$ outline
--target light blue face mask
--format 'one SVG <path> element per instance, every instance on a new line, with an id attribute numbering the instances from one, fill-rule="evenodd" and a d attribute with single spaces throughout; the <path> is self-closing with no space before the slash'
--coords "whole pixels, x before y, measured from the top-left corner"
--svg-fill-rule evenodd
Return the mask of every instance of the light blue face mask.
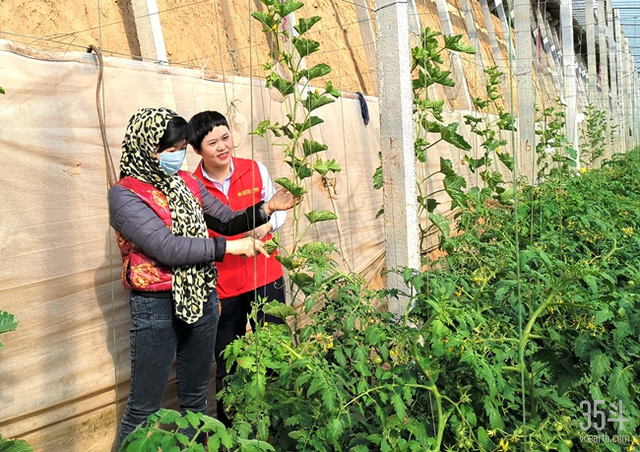
<path id="1" fill-rule="evenodd" d="M 176 174 L 181 167 L 186 153 L 186 148 L 181 150 L 172 152 L 164 152 L 159 154 L 160 166 L 166 174 L 171 176 Z"/>

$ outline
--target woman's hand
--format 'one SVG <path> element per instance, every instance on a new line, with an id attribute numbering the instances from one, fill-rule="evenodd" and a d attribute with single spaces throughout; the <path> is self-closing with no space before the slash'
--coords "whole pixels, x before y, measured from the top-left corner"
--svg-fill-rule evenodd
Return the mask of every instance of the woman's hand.
<path id="1" fill-rule="evenodd" d="M 226 253 L 229 254 L 247 257 L 253 257 L 260 253 L 269 258 L 269 255 L 265 248 L 264 242 L 253 237 L 244 237 L 244 238 L 233 240 L 227 240 L 226 249 Z"/>
<path id="2" fill-rule="evenodd" d="M 273 227 L 271 223 L 266 223 L 254 229 L 243 234 L 243 237 L 254 237 L 260 240 L 264 239 L 271 231 Z"/>
<path id="3" fill-rule="evenodd" d="M 270 215 L 276 211 L 282 211 L 291 209 L 301 201 L 302 197 L 295 198 L 292 194 L 285 189 L 281 188 L 274 194 L 264 206 L 265 214 Z"/>

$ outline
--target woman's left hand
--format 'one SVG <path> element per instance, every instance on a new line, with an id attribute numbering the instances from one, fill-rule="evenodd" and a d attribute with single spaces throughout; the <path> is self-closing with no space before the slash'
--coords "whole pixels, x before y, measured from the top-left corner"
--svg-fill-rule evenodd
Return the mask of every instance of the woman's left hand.
<path id="1" fill-rule="evenodd" d="M 301 201 L 302 197 L 296 198 L 288 191 L 282 188 L 277 191 L 265 205 L 265 214 L 270 215 L 276 211 L 282 211 L 291 209 Z"/>
<path id="2" fill-rule="evenodd" d="M 269 223 L 265 223 L 265 224 L 254 229 L 243 234 L 243 237 L 253 237 L 257 239 L 262 240 L 270 233 L 272 229 L 272 225 Z"/>

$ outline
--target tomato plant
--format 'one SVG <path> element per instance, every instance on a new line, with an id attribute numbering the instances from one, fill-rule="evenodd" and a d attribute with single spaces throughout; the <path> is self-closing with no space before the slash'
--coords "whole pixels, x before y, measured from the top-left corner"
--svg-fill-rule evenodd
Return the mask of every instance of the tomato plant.
<path id="1" fill-rule="evenodd" d="M 629 435 L 627 443 L 606 443 L 609 450 L 633 449 L 640 411 L 637 400 L 640 321 L 637 284 L 640 248 L 636 231 L 640 228 L 640 150 L 612 160 L 602 169 L 551 178 L 537 186 L 521 185 L 512 205 L 504 206 L 470 199 L 458 215 L 459 234 L 441 238 L 446 257 L 430 262 L 429 271 L 402 270 L 413 300 L 404 320 L 394 318 L 382 308 L 385 297 L 402 294 L 371 290 L 357 275 L 341 272 L 330 257 L 336 250 L 329 245 L 309 247 L 299 264 L 314 283 L 308 295 L 309 322 L 293 322 L 294 328 L 268 325 L 232 345 L 226 355 L 239 363 L 239 371 L 231 377 L 223 400 L 234 414 L 234 427 L 242 438 L 260 438 L 280 450 L 339 451 L 471 450 L 475 451 L 538 450 L 602 450 L 602 444 L 580 441 L 586 419 L 581 403 L 596 400 L 621 403 L 626 421 L 619 426 L 609 422 L 600 433 Z M 293 309 L 280 308 L 281 315 L 297 315 Z"/>

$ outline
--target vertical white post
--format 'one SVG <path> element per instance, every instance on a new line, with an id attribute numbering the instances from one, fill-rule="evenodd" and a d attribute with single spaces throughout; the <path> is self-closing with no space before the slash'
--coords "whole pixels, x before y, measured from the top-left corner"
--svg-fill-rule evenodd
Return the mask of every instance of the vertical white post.
<path id="1" fill-rule="evenodd" d="M 550 23 L 547 16 L 543 16 L 540 10 L 538 8 L 536 15 L 540 30 L 543 46 L 550 57 L 549 60 L 549 67 L 552 77 L 554 85 L 558 93 L 563 93 L 563 88 L 562 52 L 557 37 L 557 33 Z M 554 97 L 553 102 L 555 103 L 556 99 Z"/>
<path id="2" fill-rule="evenodd" d="M 510 106 L 512 102 L 510 85 L 510 81 L 507 77 L 508 75 L 504 64 L 502 55 L 496 36 L 491 13 L 488 6 L 487 0 L 480 0 L 480 2 L 484 19 L 486 31 L 490 42 L 495 63 L 499 70 L 505 74 L 501 78 L 502 82 L 500 86 L 502 90 L 506 105 Z M 507 35 L 504 39 L 508 39 Z"/>
<path id="3" fill-rule="evenodd" d="M 594 0 L 585 0 L 586 27 L 588 58 L 588 82 L 589 86 L 588 93 L 588 103 L 593 105 L 595 107 L 599 107 L 601 104 L 598 94 L 597 86 L 598 78 L 596 63 L 595 29 Z"/>
<path id="4" fill-rule="evenodd" d="M 463 67 L 459 55 L 455 52 L 449 52 L 450 59 L 456 70 L 461 74 L 460 81 L 461 86 L 455 87 L 461 90 L 465 94 L 466 106 L 468 110 L 472 110 L 472 103 Z M 450 36 L 454 36 L 454 32 L 446 0 L 435 0 L 442 28 L 444 34 Z"/>
<path id="5" fill-rule="evenodd" d="M 624 33 L 621 29 L 620 33 L 622 48 L 622 75 L 624 82 L 622 86 L 622 97 L 624 100 L 624 121 L 625 127 L 624 134 L 625 150 L 630 151 L 633 147 L 633 125 L 631 107 L 631 97 L 633 93 L 631 86 L 632 77 L 630 56 L 629 49 L 629 41 L 624 37 Z"/>
<path id="6" fill-rule="evenodd" d="M 571 0 L 561 0 L 560 5 L 560 21 L 564 71 L 563 88 L 566 106 L 565 111 L 565 125 L 567 138 L 575 150 L 579 152 L 577 124 L 577 100 L 576 77 L 576 70 L 573 33 L 573 18 Z M 576 166 L 580 166 L 579 153 L 576 162 Z"/>
<path id="7" fill-rule="evenodd" d="M 509 23 L 507 19 L 502 0 L 494 0 L 495 9 L 501 25 L 504 39 L 506 42 L 507 47 L 513 49 L 513 45 L 508 41 L 511 39 L 511 35 Z M 515 59 L 515 52 L 514 57 Z"/>
<path id="8" fill-rule="evenodd" d="M 608 42 L 606 38 L 606 28 L 607 24 L 605 2 L 604 0 L 597 0 L 597 16 L 598 28 L 599 58 L 600 66 L 599 68 L 600 76 L 601 96 L 603 109 L 609 114 L 611 114 L 611 108 L 609 84 L 608 58 L 609 54 L 608 49 Z"/>
<path id="9" fill-rule="evenodd" d="M 519 151 L 516 155 L 517 161 L 517 175 L 526 175 L 531 182 L 535 179 L 535 168 L 528 168 L 522 156 L 535 152 L 535 105 L 537 100 L 533 77 L 533 47 L 531 17 L 532 13 L 530 0 L 516 0 L 514 10 L 514 22 L 517 57 L 511 56 L 516 79 L 518 96 L 518 127 L 520 142 Z M 512 39 L 508 35 L 505 39 Z"/>
<path id="10" fill-rule="evenodd" d="M 597 19 L 598 25 L 599 61 L 600 85 L 601 89 L 602 109 L 607 115 L 607 121 L 612 117 L 612 104 L 610 99 L 609 66 L 609 56 L 607 34 L 607 17 L 605 4 L 605 0 L 597 0 Z M 610 158 L 612 154 L 612 146 L 610 130 L 608 127 L 607 130 L 608 135 L 605 145 L 605 150 L 604 154 L 605 158 Z"/>
<path id="11" fill-rule="evenodd" d="M 388 269 L 403 267 L 420 269 L 420 250 L 418 230 L 416 172 L 414 150 L 413 95 L 411 75 L 411 63 L 408 16 L 408 3 L 391 0 L 376 0 L 377 20 L 377 56 L 379 75 L 380 134 L 382 158 L 384 219 L 386 242 L 386 265 Z M 408 300 L 391 298 L 389 302 L 389 311 L 400 316 L 407 309 Z M 390 272 L 387 277 L 387 287 L 406 290 L 402 276 Z"/>
<path id="12" fill-rule="evenodd" d="M 632 108 L 633 114 L 633 123 L 634 127 L 633 132 L 633 138 L 634 136 L 633 144 L 634 148 L 640 145 L 640 115 L 637 110 L 640 106 L 640 77 L 638 73 L 636 67 L 635 60 L 636 59 L 632 58 L 633 86 L 633 104 Z"/>
<path id="13" fill-rule="evenodd" d="M 475 60 L 477 67 L 476 73 L 478 73 L 482 86 L 486 85 L 486 75 L 484 71 L 486 68 L 483 59 L 482 49 L 480 44 L 476 27 L 476 24 L 470 0 L 461 0 L 462 14 L 464 18 L 468 35 L 472 45 L 476 49 Z M 474 1 L 474 7 L 476 6 Z"/>
<path id="14" fill-rule="evenodd" d="M 611 106 L 611 116 L 616 124 L 620 125 L 619 114 L 619 106 L 618 85 L 619 75 L 617 71 L 617 44 L 615 34 L 615 28 L 611 0 L 607 0 L 606 5 L 606 11 L 608 35 L 609 67 L 610 92 Z M 620 127 L 612 135 L 612 153 L 617 153 L 620 149 Z"/>
<path id="15" fill-rule="evenodd" d="M 627 129 L 625 110 L 624 83 L 623 49 L 623 38 L 621 34 L 621 29 L 618 9 L 613 10 L 614 35 L 616 43 L 615 49 L 616 55 L 616 71 L 617 75 L 616 79 L 618 102 L 618 108 L 616 113 L 619 118 L 619 130 L 620 136 L 618 152 L 623 152 L 626 143 Z"/>
<path id="16" fill-rule="evenodd" d="M 158 10 L 157 4 L 155 0 L 134 0 L 131 2 L 134 14 L 138 39 L 143 60 L 152 60 L 160 62 L 162 64 L 167 64 L 168 60 Z"/>

